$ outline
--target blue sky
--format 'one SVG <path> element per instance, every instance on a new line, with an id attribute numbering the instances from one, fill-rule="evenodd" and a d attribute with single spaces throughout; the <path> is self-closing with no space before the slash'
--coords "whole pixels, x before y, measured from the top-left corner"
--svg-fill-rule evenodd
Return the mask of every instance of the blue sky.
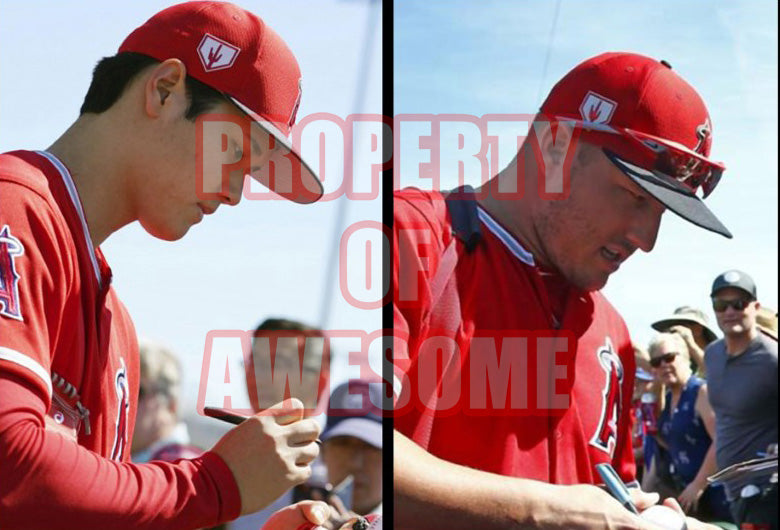
<path id="1" fill-rule="evenodd" d="M 534 114 L 554 83 L 578 62 L 606 51 L 631 51 L 666 60 L 699 91 L 709 107 L 714 129 L 712 157 L 725 162 L 727 170 L 719 187 L 706 202 L 736 237 L 731 241 L 693 226 L 670 213 L 665 214 L 656 248 L 649 254 L 638 252 L 612 276 L 604 292 L 625 318 L 634 339 L 645 345 L 654 334 L 649 325 L 684 304 L 704 308 L 717 332 L 707 293 L 714 277 L 725 270 L 737 267 L 754 276 L 762 303 L 777 309 L 778 236 L 777 111 L 777 2 L 768 1 L 582 1 L 562 0 L 550 47 L 556 2 L 549 0 L 499 1 L 404 1 L 395 3 L 394 109 L 396 113 L 459 113 L 477 116 L 493 113 Z M 412 159 L 401 165 L 401 183 L 420 185 Z M 442 188 L 457 186 L 457 181 L 442 174 Z M 414 151 L 413 139 L 402 139 L 401 144 Z"/>
<path id="2" fill-rule="evenodd" d="M 500 1 L 406 0 L 395 2 L 395 113 L 533 113 L 556 80 L 582 59 L 607 50 L 629 50 L 668 60 L 702 94 L 710 109 L 714 126 L 713 158 L 725 161 L 728 172 L 708 203 L 736 236 L 730 241 L 693 227 L 669 213 L 665 216 L 655 251 L 633 256 L 610 281 L 605 291 L 641 343 L 652 337 L 649 324 L 683 303 L 701 306 L 711 315 L 706 292 L 714 276 L 733 266 L 753 274 L 765 304 L 777 309 L 777 3 L 770 1 L 697 0 L 688 2 L 562 1 L 552 47 L 548 47 L 556 2 L 549 0 Z M 249 330 L 267 316 L 288 316 L 333 329 L 379 330 L 380 311 L 353 307 L 340 292 L 336 273 L 327 276 L 329 259 L 341 233 L 356 222 L 381 219 L 380 201 L 341 200 L 306 206 L 274 201 L 246 201 L 205 220 L 179 242 L 167 243 L 150 238 L 139 226 L 128 226 L 108 239 L 103 248 L 113 268 L 116 288 L 132 314 L 139 334 L 167 343 L 186 360 L 188 398 L 194 403 L 206 333 L 220 329 Z M 126 33 L 172 2 L 148 0 L 110 4 L 94 1 L 61 2 L 8 0 L 0 3 L 0 150 L 46 148 L 74 121 L 98 58 L 114 53 Z M 325 111 L 342 118 L 353 113 L 365 30 L 370 18 L 368 3 L 361 0 L 248 0 L 239 3 L 260 15 L 286 40 L 298 58 L 303 72 L 303 96 L 298 119 Z M 371 34 L 370 66 L 363 80 L 366 96 L 362 112 L 381 114 L 381 25 Z M 362 284 L 365 248 L 359 244 L 349 250 L 353 283 Z M 336 361 L 336 380 L 357 374 L 342 351 Z M 338 174 L 340 158 L 328 157 L 327 162 Z M 379 262 L 372 262 L 372 279 L 380 278 Z"/>
<path id="3" fill-rule="evenodd" d="M 115 287 L 131 313 L 139 334 L 169 345 L 185 360 L 185 407 L 193 409 L 206 335 L 211 330 L 251 330 L 266 316 L 285 316 L 332 329 L 373 331 L 381 328 L 381 311 L 352 307 L 339 290 L 337 268 L 328 276 L 328 264 L 339 238 L 347 227 L 365 220 L 381 221 L 381 197 L 374 201 L 338 200 L 303 206 L 283 201 L 244 201 L 236 208 L 224 208 L 192 229 L 182 241 L 167 243 L 150 237 L 136 223 L 111 236 L 102 247 L 114 271 Z M 0 2 L 0 151 L 47 148 L 75 119 L 91 78 L 91 71 L 99 58 L 114 54 L 125 36 L 154 13 L 176 2 L 151 0 L 111 3 L 91 1 L 66 2 L 16 0 Z M 326 111 L 343 119 L 355 111 L 381 114 L 381 23 L 370 36 L 369 68 L 362 79 L 357 79 L 367 25 L 372 18 L 368 2 L 359 0 L 286 1 L 245 0 L 238 3 L 259 15 L 287 41 L 301 65 L 303 96 L 297 119 Z M 355 283 L 364 285 L 364 245 L 352 244 L 348 252 Z M 336 351 L 335 379 L 356 375 L 354 367 L 347 367 L 346 351 Z M 371 263 L 373 290 L 361 294 L 377 296 L 381 269 L 379 258 Z M 364 108 L 354 109 L 358 81 L 365 86 Z M 327 162 L 337 175 L 341 157 L 328 155 Z M 337 226 L 339 209 L 343 209 L 342 222 Z"/>

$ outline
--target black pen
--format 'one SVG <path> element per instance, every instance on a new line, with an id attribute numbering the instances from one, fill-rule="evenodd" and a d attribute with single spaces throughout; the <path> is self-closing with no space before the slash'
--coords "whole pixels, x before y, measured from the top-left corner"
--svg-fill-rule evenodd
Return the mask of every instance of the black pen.
<path id="1" fill-rule="evenodd" d="M 235 425 L 239 425 L 249 417 L 247 416 L 238 415 L 224 409 L 215 407 L 204 407 L 204 413 L 206 416 L 221 420 Z M 322 445 L 322 442 L 318 437 L 315 441 L 318 445 Z"/>
<path id="2" fill-rule="evenodd" d="M 610 464 L 604 463 L 595 466 L 610 493 L 628 510 L 638 515 L 639 513 L 636 507 L 632 501 L 628 489 L 619 477 L 613 467 Z"/>

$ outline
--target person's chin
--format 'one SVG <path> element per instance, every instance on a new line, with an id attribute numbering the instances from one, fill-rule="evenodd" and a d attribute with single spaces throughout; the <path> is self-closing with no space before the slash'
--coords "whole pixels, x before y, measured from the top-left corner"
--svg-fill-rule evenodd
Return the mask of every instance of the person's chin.
<path id="1" fill-rule="evenodd" d="M 729 335 L 739 335 L 744 333 L 745 332 L 745 328 L 740 324 L 733 324 L 728 327 L 724 334 Z"/>
<path id="2" fill-rule="evenodd" d="M 192 225 L 187 223 L 180 223 L 175 226 L 167 225 L 161 225 L 145 223 L 141 219 L 140 222 L 145 231 L 156 238 L 166 241 L 175 241 L 180 239 L 186 235 Z"/>
<path id="3" fill-rule="evenodd" d="M 602 289 L 607 284 L 610 274 L 602 271 L 594 271 L 589 274 L 581 274 L 575 273 L 568 279 L 571 284 L 584 291 L 597 291 Z"/>
<path id="4" fill-rule="evenodd" d="M 165 232 L 161 236 L 157 236 L 158 238 L 169 242 L 176 241 L 184 237 L 188 232 L 191 227 L 188 226 L 179 231 Z"/>

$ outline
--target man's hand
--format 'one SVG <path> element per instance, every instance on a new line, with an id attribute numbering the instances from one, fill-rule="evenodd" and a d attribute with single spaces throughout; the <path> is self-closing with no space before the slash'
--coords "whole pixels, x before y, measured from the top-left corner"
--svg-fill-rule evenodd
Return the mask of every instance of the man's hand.
<path id="1" fill-rule="evenodd" d="M 700 498 L 704 491 L 705 487 L 696 483 L 697 482 L 692 480 L 678 496 L 677 499 L 683 510 L 687 513 L 689 513 L 696 510 Z"/>
<path id="2" fill-rule="evenodd" d="M 322 525 L 330 530 L 335 530 L 340 528 L 347 522 L 359 516 L 358 514 L 347 509 L 346 508 L 340 498 L 336 495 L 331 494 L 328 497 L 327 501 L 331 508 L 331 516 L 328 522 Z"/>
<path id="3" fill-rule="evenodd" d="M 294 485 L 304 482 L 311 474 L 310 463 L 319 455 L 319 447 L 314 443 L 320 432 L 319 425 L 313 419 L 303 419 L 303 403 L 295 398 L 278 404 L 249 418 L 223 436 L 211 450 L 223 459 L 233 474 L 240 493 L 242 514 L 252 513 L 265 507 Z"/>
<path id="4" fill-rule="evenodd" d="M 674 333 L 680 335 L 683 339 L 687 345 L 696 344 L 691 330 L 687 326 L 679 325 L 680 324 L 672 326 L 668 329 L 668 333 Z"/>
<path id="5" fill-rule="evenodd" d="M 620 529 L 659 530 L 656 526 L 642 519 L 622 505 L 603 489 L 592 485 L 574 485 L 570 486 L 555 486 L 561 489 L 560 494 L 555 496 L 555 504 L 549 512 L 556 515 L 552 520 L 541 523 L 541 527 L 547 528 L 576 529 Z M 657 503 L 659 499 L 659 494 L 645 492 L 633 487 L 630 491 L 633 502 L 640 512 Z"/>
<path id="6" fill-rule="evenodd" d="M 329 517 L 329 509 L 327 505 L 321 502 L 309 501 L 302 501 L 279 510 L 270 517 L 263 526 L 261 530 L 297 530 L 302 527 L 321 528 L 321 526 Z"/>
<path id="7" fill-rule="evenodd" d="M 687 530 L 721 530 L 720 527 L 700 521 L 691 517 L 685 517 Z M 685 515 L 681 507 L 675 499 L 671 497 L 664 499 L 662 504 L 674 510 L 683 515 Z"/>

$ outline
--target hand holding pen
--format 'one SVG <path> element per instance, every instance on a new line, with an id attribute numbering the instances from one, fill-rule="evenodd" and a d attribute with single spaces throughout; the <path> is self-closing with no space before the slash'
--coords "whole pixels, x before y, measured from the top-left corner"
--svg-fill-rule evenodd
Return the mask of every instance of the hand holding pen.
<path id="1" fill-rule="evenodd" d="M 214 407 L 204 407 L 204 415 L 235 425 L 239 425 L 251 416 L 247 416 L 235 414 L 226 409 Z M 322 446 L 322 441 L 318 438 L 314 440 L 316 444 Z"/>
<path id="2" fill-rule="evenodd" d="M 606 485 L 608 491 L 627 509 L 638 516 L 639 512 L 631 499 L 630 493 L 627 487 L 619 477 L 613 467 L 609 464 L 603 463 L 595 466 L 597 471 Z"/>
<path id="3" fill-rule="evenodd" d="M 319 447 L 315 442 L 320 432 L 320 427 L 314 419 L 306 418 L 303 403 L 298 399 L 293 398 L 273 406 L 262 414 L 246 417 L 239 416 L 230 411 L 218 410 L 209 412 L 230 423 L 239 423 L 236 427 L 225 433 L 210 451 L 222 459 L 234 477 L 239 491 L 242 514 L 252 513 L 269 504 L 290 488 L 305 481 L 311 474 L 310 464 L 319 455 Z"/>
<path id="4" fill-rule="evenodd" d="M 653 523 L 666 530 L 687 530 L 687 523 L 684 513 L 676 511 L 668 506 L 656 504 L 644 510 L 640 513 L 633 501 L 629 489 L 621 479 L 613 467 L 610 464 L 604 463 L 595 465 L 597 471 L 601 477 L 610 493 L 615 498 L 628 510 L 644 519 Z"/>

